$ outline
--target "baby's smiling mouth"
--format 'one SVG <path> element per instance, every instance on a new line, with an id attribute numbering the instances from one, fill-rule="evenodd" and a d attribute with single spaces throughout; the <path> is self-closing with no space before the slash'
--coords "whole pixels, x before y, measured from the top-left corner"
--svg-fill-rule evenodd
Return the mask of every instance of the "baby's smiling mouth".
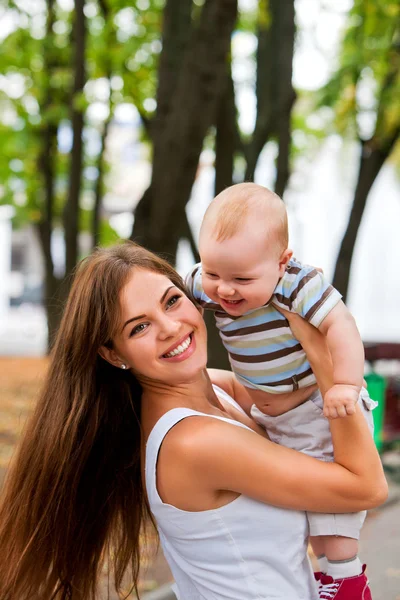
<path id="1" fill-rule="evenodd" d="M 236 305 L 242 302 L 243 300 L 244 299 L 234 300 L 230 300 L 222 298 L 219 298 L 225 303 L 233 305 Z"/>

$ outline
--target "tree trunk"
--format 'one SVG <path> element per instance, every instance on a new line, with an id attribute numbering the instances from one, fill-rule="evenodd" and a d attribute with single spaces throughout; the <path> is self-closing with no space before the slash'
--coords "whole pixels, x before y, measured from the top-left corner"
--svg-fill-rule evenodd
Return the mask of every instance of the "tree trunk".
<path id="1" fill-rule="evenodd" d="M 180 216 L 189 198 L 205 136 L 215 118 L 217 102 L 223 91 L 226 80 L 225 73 L 227 56 L 230 48 L 230 40 L 236 17 L 237 8 L 236 0 L 208 0 L 203 7 L 199 27 L 194 33 L 193 40 L 183 63 L 176 91 L 176 96 L 168 124 L 159 147 L 155 146 L 153 178 L 152 184 L 155 192 L 151 209 L 151 221 L 160 225 L 154 230 L 153 241 L 155 249 L 161 250 L 170 233 L 180 220 Z M 170 202 L 161 202 L 161 194 L 168 198 Z"/>
<path id="2" fill-rule="evenodd" d="M 154 136 L 162 136 L 175 100 L 174 96 L 180 72 L 192 31 L 192 18 L 193 0 L 167 0 L 163 13 L 162 49 L 158 74 L 157 101 L 157 109 L 156 116 L 151 125 L 151 136 L 154 141 Z"/>
<path id="3" fill-rule="evenodd" d="M 158 74 L 157 101 L 157 113 L 150 126 L 146 128 L 149 133 L 154 146 L 159 144 L 166 126 L 174 99 L 175 90 L 182 63 L 190 37 L 192 28 L 191 17 L 193 5 L 192 0 L 167 0 L 163 14 L 162 49 Z M 150 214 L 153 192 L 151 185 L 145 192 L 135 210 L 135 219 L 130 238 L 148 248 L 152 247 Z M 171 242 L 169 250 L 175 258 L 179 241 L 176 227 L 171 234 Z"/>
<path id="4" fill-rule="evenodd" d="M 292 84 L 292 69 L 295 33 L 295 17 L 294 0 L 283 2 L 279 0 L 270 0 L 269 4 L 270 16 L 270 23 L 265 23 L 265 19 L 261 14 L 258 35 L 256 95 L 257 99 L 257 111 L 256 122 L 252 138 L 246 148 L 245 155 L 247 163 L 245 181 L 254 181 L 255 171 L 259 157 L 266 143 L 272 138 L 276 138 L 278 142 L 279 152 L 277 163 L 277 176 L 274 190 L 282 196 L 289 177 L 289 164 L 291 129 L 291 112 L 295 98 L 295 94 Z"/>
<path id="5" fill-rule="evenodd" d="M 100 224 L 101 210 L 103 195 L 104 171 L 105 170 L 104 155 L 109 126 L 111 119 L 111 101 L 109 107 L 109 115 L 104 124 L 101 136 L 101 142 L 99 154 L 97 158 L 97 169 L 98 173 L 95 186 L 95 198 L 92 216 L 92 248 L 100 244 Z"/>
<path id="6" fill-rule="evenodd" d="M 333 285 L 342 293 L 344 302 L 347 298 L 351 266 L 358 231 L 363 215 L 369 193 L 384 163 L 391 153 L 400 135 L 400 124 L 396 125 L 392 131 L 388 131 L 388 125 L 387 112 L 389 107 L 388 100 L 395 91 L 398 77 L 398 60 L 399 56 L 398 31 L 399 20 L 392 20 L 392 30 L 389 36 L 393 43 L 388 49 L 385 63 L 386 73 L 381 85 L 376 114 L 376 121 L 374 134 L 369 140 L 365 141 L 360 140 L 361 146 L 361 152 L 358 176 L 353 203 L 347 228 L 342 241 L 337 259 L 333 281 Z M 355 82 L 359 76 L 357 72 Z"/>
<path id="7" fill-rule="evenodd" d="M 38 159 L 38 171 L 43 175 L 44 183 L 44 203 L 40 220 L 37 227 L 45 268 L 45 304 L 49 291 L 54 292 L 56 284 L 54 273 L 54 266 L 51 251 L 51 242 L 53 219 L 55 172 L 54 160 L 56 145 L 57 128 L 47 123 L 44 127 L 41 134 L 42 150 Z M 49 94 L 42 107 L 44 113 L 48 105 Z"/>
<path id="8" fill-rule="evenodd" d="M 342 241 L 337 259 L 333 281 L 333 286 L 339 290 L 343 297 L 343 301 L 346 302 L 348 291 L 351 265 L 356 241 L 359 228 L 363 215 L 369 193 L 385 161 L 388 157 L 399 135 L 399 130 L 393 134 L 391 139 L 387 141 L 384 149 L 378 147 L 378 143 L 376 139 L 372 139 L 362 143 L 358 177 L 353 203 L 347 228 Z"/>
<path id="9" fill-rule="evenodd" d="M 289 110 L 286 114 L 281 115 L 279 124 L 278 145 L 278 154 L 276 166 L 277 170 L 275 185 L 275 192 L 282 198 L 290 176 L 290 160 L 291 138 L 291 106 Z"/>
<path id="10" fill-rule="evenodd" d="M 275 0 L 272 0 L 269 5 L 271 22 L 268 24 L 264 23 L 262 16 L 259 17 L 260 21 L 257 36 L 258 40 L 256 58 L 257 69 L 256 80 L 256 90 L 257 110 L 255 126 L 252 137 L 246 148 L 245 156 L 247 165 L 246 163 L 245 181 L 254 181 L 255 171 L 259 156 L 270 136 L 272 132 L 273 106 L 273 100 L 276 87 L 275 86 L 276 76 L 274 72 L 274 60 L 270 60 L 272 56 L 276 56 L 279 46 L 274 49 L 274 39 L 278 21 L 274 11 L 275 5 Z M 259 10 L 263 10 L 262 5 Z"/>
<path id="11" fill-rule="evenodd" d="M 214 315 L 211 311 L 205 311 L 204 318 L 206 323 L 208 340 L 207 338 L 208 355 L 207 366 L 210 368 L 215 368 L 231 370 L 227 352 L 222 343 L 217 327 L 216 327 Z"/>
<path id="12" fill-rule="evenodd" d="M 105 66 L 105 75 L 109 84 L 110 93 L 108 105 L 109 113 L 107 118 L 104 123 L 101 136 L 100 149 L 97 159 L 97 177 L 94 190 L 95 198 L 92 216 L 92 245 L 93 249 L 101 243 L 100 236 L 101 211 L 103 196 L 104 176 L 105 166 L 104 155 L 106 146 L 106 142 L 109 130 L 109 126 L 112 119 L 113 106 L 111 86 L 112 68 L 112 62 L 110 56 L 108 55 L 103 58 Z M 99 6 L 103 17 L 106 22 L 110 20 L 110 11 L 106 0 L 99 0 Z M 116 39 L 115 33 L 113 29 L 108 29 L 107 34 L 107 41 L 111 48 Z"/>
<path id="13" fill-rule="evenodd" d="M 200 262 L 200 257 L 197 245 L 194 239 L 192 231 L 185 211 L 185 216 L 184 227 L 182 232 L 181 237 L 185 239 L 189 242 L 192 254 L 194 258 L 194 262 L 196 263 Z"/>
<path id="14" fill-rule="evenodd" d="M 101 136 L 100 150 L 97 159 L 97 176 L 94 193 L 94 203 L 92 215 L 92 249 L 100 244 L 100 215 L 102 202 L 103 188 L 104 151 L 105 147 L 105 141 L 107 134 L 109 121 L 106 121 Z"/>
<path id="15" fill-rule="evenodd" d="M 237 0 L 207 0 L 202 10 L 200 22 L 189 43 L 179 76 L 170 111 L 161 134 L 154 137 L 154 153 L 152 181 L 140 204 L 144 203 L 145 207 L 138 207 L 132 236 L 157 252 L 168 253 L 170 259 L 174 260 L 180 232 L 184 226 L 184 209 L 189 198 L 205 136 L 215 118 L 217 102 L 222 93 L 226 79 L 225 75 L 226 61 L 230 46 L 230 39 L 236 18 L 237 8 Z M 142 231 L 143 224 L 147 224 L 147 231 Z"/>
<path id="16" fill-rule="evenodd" d="M 55 163 L 57 144 L 57 124 L 47 118 L 47 112 L 53 100 L 53 91 L 51 87 L 51 80 L 53 71 L 57 66 L 54 60 L 52 51 L 53 37 L 53 27 L 55 19 L 54 8 L 54 0 L 47 0 L 46 36 L 43 43 L 43 54 L 44 70 L 46 77 L 43 96 L 40 102 L 40 113 L 42 117 L 42 124 L 39 130 L 39 136 L 41 147 L 37 162 L 38 172 L 43 176 L 43 188 L 41 192 L 43 200 L 41 204 L 41 217 L 36 229 L 42 253 L 45 272 L 43 301 L 45 306 L 48 328 L 48 351 L 49 351 L 59 324 L 59 316 L 57 312 L 55 299 L 60 281 L 54 276 L 54 266 L 51 251 L 51 240 L 53 224 L 55 174 L 56 170 Z"/>
<path id="17" fill-rule="evenodd" d="M 277 173 L 275 185 L 275 192 L 282 197 L 289 179 L 290 171 L 289 161 L 290 157 L 291 141 L 291 115 L 293 106 L 296 96 L 292 83 L 294 46 L 295 34 L 295 13 L 294 2 L 289 2 L 285 3 L 279 2 L 281 6 L 279 24 L 279 45 L 278 62 L 277 66 L 279 74 L 279 84 L 277 90 L 277 111 L 275 111 L 278 115 L 276 132 L 278 140 L 278 145 L 279 149 L 277 161 Z"/>
<path id="18" fill-rule="evenodd" d="M 57 278 L 53 273 L 52 264 L 46 256 L 45 265 L 45 287 L 43 300 L 46 313 L 48 332 L 47 351 L 49 353 L 53 345 L 55 338 L 61 319 L 64 305 L 67 295 L 66 284 L 66 280 Z"/>
<path id="19" fill-rule="evenodd" d="M 236 124 L 237 118 L 237 114 L 235 102 L 234 87 L 231 72 L 231 65 L 227 62 L 227 71 L 226 75 L 227 79 L 225 90 L 220 99 L 218 106 L 216 121 L 215 156 L 215 195 L 219 194 L 223 189 L 232 185 L 233 179 L 234 159 L 235 151 L 237 148 L 237 128 Z"/>
<path id="20" fill-rule="evenodd" d="M 85 83 L 85 44 L 86 32 L 84 10 L 84 0 L 75 0 L 75 8 L 73 32 L 74 50 L 74 84 L 72 97 L 71 118 L 71 123 L 73 135 L 73 144 L 71 154 L 68 195 L 64 213 L 64 225 L 66 249 L 66 275 L 70 274 L 77 262 L 78 256 L 79 210 L 79 202 L 81 185 L 83 156 L 83 143 L 82 138 L 84 118 L 84 110 L 78 105 Z"/>

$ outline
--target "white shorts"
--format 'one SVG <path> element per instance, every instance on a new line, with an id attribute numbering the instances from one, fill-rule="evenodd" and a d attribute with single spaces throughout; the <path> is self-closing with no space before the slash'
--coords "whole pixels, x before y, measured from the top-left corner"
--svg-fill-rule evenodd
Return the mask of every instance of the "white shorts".
<path id="1" fill-rule="evenodd" d="M 324 461 L 333 461 L 333 447 L 329 424 L 329 420 L 323 416 L 323 399 L 318 389 L 303 403 L 297 407 L 279 416 L 270 416 L 262 413 L 254 404 L 251 408 L 251 415 L 258 424 L 265 428 L 271 441 L 302 452 Z M 311 536 L 331 535 L 348 537 L 358 539 L 360 531 L 366 516 L 366 511 L 356 513 L 340 514 L 327 514 L 308 512 L 309 532 Z M 360 394 L 360 406 L 369 426 L 372 435 L 373 433 L 373 421 L 372 410 L 377 406 L 376 402 L 369 397 L 367 390 L 363 388 Z"/>

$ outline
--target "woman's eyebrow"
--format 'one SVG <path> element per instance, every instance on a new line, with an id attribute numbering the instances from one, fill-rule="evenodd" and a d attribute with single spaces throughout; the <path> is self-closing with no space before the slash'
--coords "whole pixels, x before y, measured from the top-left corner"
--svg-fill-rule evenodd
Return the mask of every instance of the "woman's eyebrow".
<path id="1" fill-rule="evenodd" d="M 121 334 L 122 333 L 125 327 L 130 323 L 136 320 L 137 320 L 147 317 L 145 316 L 147 315 L 143 314 L 142 315 L 136 316 L 129 319 L 125 322 L 121 330 Z M 174 288 L 176 286 L 172 285 L 171 284 L 164 292 L 160 300 L 161 305 L 164 301 L 170 289 Z"/>
<path id="2" fill-rule="evenodd" d="M 170 289 L 174 288 L 176 286 L 172 285 L 168 287 L 163 294 L 160 300 L 160 304 L 162 304 L 164 301 Z"/>

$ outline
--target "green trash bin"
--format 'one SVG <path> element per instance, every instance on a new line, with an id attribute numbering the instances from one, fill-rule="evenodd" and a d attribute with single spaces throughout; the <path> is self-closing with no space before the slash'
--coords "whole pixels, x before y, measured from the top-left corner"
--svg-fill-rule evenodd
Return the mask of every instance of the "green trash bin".
<path id="1" fill-rule="evenodd" d="M 367 389 L 370 396 L 373 400 L 378 401 L 378 406 L 373 410 L 374 428 L 374 440 L 378 451 L 380 451 L 384 440 L 383 436 L 383 432 L 385 408 L 385 394 L 387 382 L 384 377 L 374 372 L 372 372 L 364 376 L 367 383 Z"/>

